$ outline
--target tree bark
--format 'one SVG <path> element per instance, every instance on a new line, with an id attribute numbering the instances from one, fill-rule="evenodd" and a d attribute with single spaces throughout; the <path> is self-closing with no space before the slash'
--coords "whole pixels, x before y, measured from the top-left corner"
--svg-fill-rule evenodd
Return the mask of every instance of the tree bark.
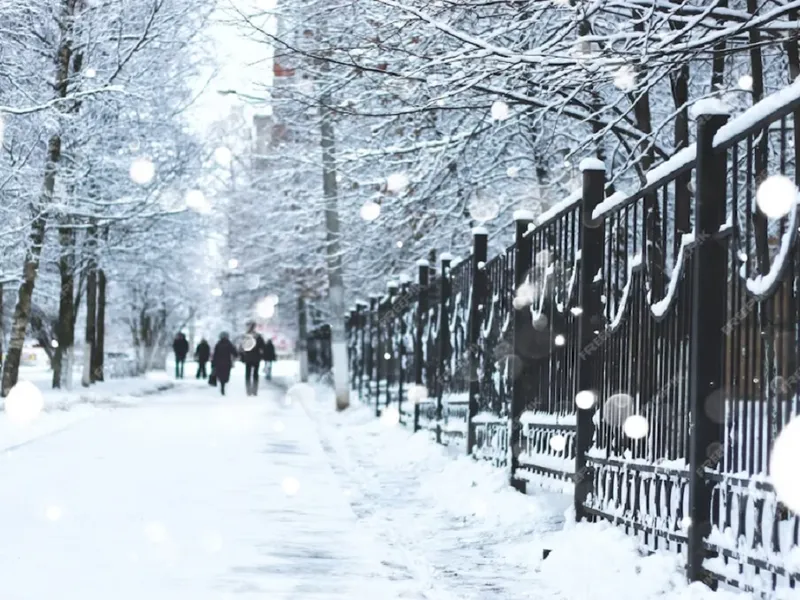
<path id="1" fill-rule="evenodd" d="M 349 407 L 349 392 L 347 346 L 345 327 L 346 310 L 342 260 L 339 240 L 340 232 L 340 225 L 337 202 L 338 194 L 336 179 L 335 142 L 333 115 L 330 107 L 331 99 L 330 92 L 324 91 L 320 98 L 321 134 L 323 180 L 323 191 L 326 202 L 325 207 L 326 240 L 329 292 L 329 302 L 331 313 L 331 333 L 332 367 L 337 410 L 343 410 Z"/>
<path id="2" fill-rule="evenodd" d="M 82 386 L 87 387 L 96 381 L 96 376 L 93 369 L 95 362 L 94 356 L 96 345 L 96 325 L 97 311 L 96 307 L 97 295 L 97 277 L 96 260 L 94 255 L 95 247 L 94 236 L 96 232 L 93 227 L 89 233 L 90 237 L 89 246 L 90 257 L 87 264 L 86 309 L 84 363 Z"/>
<path id="3" fill-rule="evenodd" d="M 97 381 L 104 381 L 104 358 L 105 336 L 106 289 L 107 284 L 105 272 L 102 268 L 97 271 L 97 306 L 96 329 L 96 346 L 94 354 L 95 359 L 93 369 Z"/>
<path id="4" fill-rule="evenodd" d="M 74 344 L 74 304 L 73 300 L 74 288 L 74 265 L 73 261 L 74 253 L 75 235 L 74 230 L 67 226 L 59 228 L 59 240 L 61 248 L 61 254 L 59 260 L 60 283 L 59 312 L 56 337 L 58 342 L 53 365 L 53 388 L 60 388 L 63 384 L 69 386 L 72 379 L 63 375 L 72 370 L 72 365 L 69 360 L 71 350 Z"/>
<path id="5" fill-rule="evenodd" d="M 298 320 L 298 331 L 297 350 L 299 363 L 300 377 L 301 382 L 308 382 L 308 358 L 307 337 L 308 333 L 307 328 L 307 317 L 305 303 L 305 299 L 302 290 L 298 292 L 297 302 Z"/>
<path id="6" fill-rule="evenodd" d="M 54 193 L 58 164 L 61 158 L 62 138 L 59 132 L 50 137 L 47 148 L 42 190 L 37 201 L 31 203 L 31 222 L 23 267 L 23 273 L 13 317 L 7 358 L 3 366 L 2 388 L 1 393 L 4 398 L 13 386 L 17 383 L 23 345 L 31 312 L 33 291 L 38 273 L 47 222 L 47 212 Z M 66 98 L 68 90 L 70 63 L 72 55 L 72 32 L 77 4 L 77 0 L 64 0 L 61 23 L 62 35 L 55 61 L 55 88 L 57 97 Z"/>

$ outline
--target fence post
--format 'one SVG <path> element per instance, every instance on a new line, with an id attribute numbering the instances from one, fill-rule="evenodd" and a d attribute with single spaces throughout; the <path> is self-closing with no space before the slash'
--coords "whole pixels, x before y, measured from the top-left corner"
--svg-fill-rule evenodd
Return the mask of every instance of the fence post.
<path id="1" fill-rule="evenodd" d="M 365 334 L 368 305 L 360 300 L 356 303 L 358 335 L 356 341 L 357 347 L 360 347 L 360 352 L 357 353 L 359 357 L 357 365 L 358 390 L 359 400 L 363 400 L 363 383 L 366 365 L 366 339 Z"/>
<path id="2" fill-rule="evenodd" d="M 487 294 L 487 274 L 485 269 L 488 249 L 488 231 L 483 227 L 475 227 L 473 231 L 473 246 L 471 272 L 472 276 L 470 295 L 470 313 L 468 317 L 468 328 L 467 335 L 469 386 L 469 397 L 467 427 L 467 455 L 471 456 L 476 441 L 473 420 L 478 412 L 481 389 L 481 381 L 478 375 L 480 356 L 479 340 L 483 317 L 486 312 Z"/>
<path id="3" fill-rule="evenodd" d="M 419 403 L 421 399 L 421 388 L 426 385 L 423 379 L 425 354 L 423 347 L 425 343 L 425 326 L 428 316 L 429 278 L 430 268 L 427 260 L 422 259 L 417 261 L 419 293 L 415 322 L 416 327 L 414 348 L 415 382 L 417 388 L 415 392 L 413 432 L 417 432 L 419 428 L 419 418 L 420 410 Z"/>
<path id="4" fill-rule="evenodd" d="M 383 319 L 385 324 L 385 343 L 383 351 L 386 369 L 386 387 L 385 406 L 389 406 L 391 402 L 392 387 L 395 382 L 396 368 L 396 348 L 394 343 L 396 311 L 395 304 L 398 297 L 398 283 L 394 281 L 390 281 L 387 285 L 388 296 L 387 299 L 387 309 Z"/>
<path id="5" fill-rule="evenodd" d="M 378 365 L 376 357 L 378 341 L 376 336 L 377 330 L 377 323 L 379 307 L 379 297 L 375 295 L 370 295 L 369 325 L 369 342 L 368 346 L 369 350 L 368 359 L 368 402 L 372 402 L 377 391 L 377 373 Z"/>
<path id="6" fill-rule="evenodd" d="M 724 337 L 723 331 L 726 310 L 727 264 L 726 244 L 711 239 L 717 235 L 725 220 L 726 200 L 727 152 L 714 150 L 712 138 L 729 117 L 724 114 L 700 114 L 697 123 L 696 201 L 695 208 L 695 234 L 692 279 L 692 314 L 690 344 L 690 375 L 689 390 L 690 412 L 690 459 L 688 553 L 687 575 L 691 582 L 704 580 L 703 562 L 706 555 L 704 540 L 711 532 L 711 514 L 712 486 L 705 476 L 706 467 L 717 462 L 717 457 L 722 439 L 722 423 L 716 423 L 705 409 L 705 403 L 709 396 L 722 388 Z"/>
<path id="7" fill-rule="evenodd" d="M 381 413 L 380 407 L 383 390 L 381 386 L 385 386 L 386 377 L 385 342 L 386 338 L 385 331 L 385 326 L 386 314 L 389 306 L 385 295 L 379 295 L 377 301 L 377 305 L 376 350 L 376 383 L 375 406 L 375 416 L 379 417 Z"/>
<path id="8" fill-rule="evenodd" d="M 407 358 L 408 349 L 406 345 L 406 341 L 408 332 L 408 325 L 406 319 L 406 312 L 408 308 L 410 285 L 410 280 L 407 275 L 403 274 L 400 277 L 400 293 L 397 307 L 398 319 L 398 350 L 397 355 L 398 367 L 397 371 L 398 375 L 398 413 L 402 416 L 402 407 L 404 396 L 406 392 L 407 366 Z"/>
<path id="9" fill-rule="evenodd" d="M 525 319 L 531 320 L 529 306 L 519 310 L 513 310 L 512 341 L 513 355 L 505 358 L 512 361 L 522 361 L 518 375 L 512 379 L 512 391 L 509 430 L 509 481 L 511 486 L 524 493 L 526 485 L 525 480 L 516 478 L 521 450 L 521 427 L 520 418 L 525 408 L 526 401 L 531 391 L 529 365 L 522 357 L 527 354 L 516 350 L 523 342 L 519 339 L 520 332 L 524 331 Z M 514 284 L 513 294 L 523 284 L 532 266 L 532 237 L 529 230 L 534 218 L 530 211 L 518 210 L 513 213 L 515 224 Z M 517 367 L 511 363 L 511 373 Z"/>
<path id="10" fill-rule="evenodd" d="M 603 264 L 604 240 L 604 223 L 602 219 L 593 219 L 592 212 L 605 198 L 605 166 L 599 160 L 586 160 L 581 165 L 583 181 L 582 187 L 580 253 L 579 306 L 581 310 L 578 323 L 580 349 L 578 357 L 578 391 L 591 390 L 596 383 L 593 371 L 594 357 L 590 349 L 597 324 L 601 322 L 603 307 L 601 300 L 601 291 L 594 281 L 596 274 Z M 595 431 L 593 419 L 596 405 L 583 409 L 576 406 L 576 438 L 575 442 L 574 505 L 575 519 L 579 521 L 590 518 L 585 509 L 585 504 L 592 491 L 594 474 L 587 462 L 587 456 L 593 442 Z"/>
<path id="11" fill-rule="evenodd" d="M 448 350 L 450 341 L 449 310 L 451 291 L 450 268 L 452 257 L 449 253 L 443 253 L 440 258 L 440 293 L 436 351 L 437 349 L 435 382 L 436 396 L 436 442 L 441 443 L 443 407 L 443 399 L 446 375 L 449 371 L 448 362 L 450 358 Z"/>

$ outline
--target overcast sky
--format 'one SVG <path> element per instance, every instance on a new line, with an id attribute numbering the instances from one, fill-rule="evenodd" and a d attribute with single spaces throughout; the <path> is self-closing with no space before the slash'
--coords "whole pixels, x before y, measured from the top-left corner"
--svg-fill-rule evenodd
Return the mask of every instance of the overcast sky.
<path id="1" fill-rule="evenodd" d="M 263 42 L 257 41 L 259 34 L 246 24 L 240 13 L 247 14 L 254 24 L 270 32 L 274 32 L 274 19 L 262 12 L 275 8 L 277 0 L 218 0 L 218 8 L 213 17 L 213 21 L 207 32 L 210 39 L 209 66 L 196 86 L 200 95 L 194 108 L 193 121 L 202 129 L 226 114 L 232 105 L 244 102 L 235 95 L 221 95 L 218 91 L 235 90 L 241 94 L 263 98 L 271 84 L 272 76 L 271 52 Z M 253 103 L 253 110 L 263 112 L 269 108 Z"/>

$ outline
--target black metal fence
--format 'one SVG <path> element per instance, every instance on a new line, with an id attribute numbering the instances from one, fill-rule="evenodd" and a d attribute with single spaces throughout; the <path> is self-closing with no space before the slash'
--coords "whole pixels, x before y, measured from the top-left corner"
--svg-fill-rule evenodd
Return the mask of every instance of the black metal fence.
<path id="1" fill-rule="evenodd" d="M 583 189 L 535 220 L 529 213 L 516 212 L 516 242 L 488 261 L 486 230 L 475 229 L 472 256 L 456 265 L 445 255 L 437 270 L 420 260 L 417 283 L 391 284 L 388 294 L 356 307 L 347 319 L 351 380 L 354 391 L 379 414 L 390 405 L 400 411 L 401 421 L 415 431 L 426 430 L 442 444 L 462 444 L 465 452 L 508 469 L 510 483 L 519 488 L 534 484 L 573 494 L 576 519 L 610 519 L 650 549 L 669 549 L 685 555 L 688 578 L 715 586 L 722 583 L 764 596 L 799 587 L 798 563 L 789 557 L 800 553 L 798 499 L 777 495 L 770 462 L 775 442 L 786 424 L 800 412 L 800 258 L 796 189 L 785 182 L 797 184 L 800 153 L 800 83 L 794 84 L 731 121 L 719 113 L 698 116 L 695 143 L 647 174 L 646 184 L 633 194 L 613 192 L 599 160 L 583 161 Z M 329 333 L 319 331 L 308 340 L 311 363 L 330 365 Z M 770 219 L 755 206 L 758 192 L 786 205 L 785 215 Z"/>

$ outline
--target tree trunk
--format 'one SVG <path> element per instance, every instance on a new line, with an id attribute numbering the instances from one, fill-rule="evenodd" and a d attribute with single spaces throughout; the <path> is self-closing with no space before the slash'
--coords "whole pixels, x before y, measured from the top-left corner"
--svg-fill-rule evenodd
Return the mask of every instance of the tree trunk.
<path id="1" fill-rule="evenodd" d="M 103 269 L 97 270 L 97 304 L 96 327 L 96 346 L 94 354 L 94 359 L 93 370 L 97 381 L 104 381 L 104 363 L 105 329 L 106 289 L 106 277 Z"/>
<path id="2" fill-rule="evenodd" d="M 308 373 L 307 322 L 307 318 L 305 304 L 305 299 L 302 291 L 299 291 L 297 300 L 298 322 L 298 333 L 297 350 L 299 362 L 300 378 L 301 382 L 308 382 Z"/>
<path id="3" fill-rule="evenodd" d="M 331 333 L 332 367 L 337 410 L 343 410 L 349 407 L 349 393 L 347 347 L 345 328 L 346 311 L 342 261 L 339 239 L 340 233 L 340 225 L 337 202 L 338 194 L 336 179 L 335 142 L 332 110 L 329 108 L 331 101 L 330 94 L 326 91 L 321 96 L 320 114 L 321 118 L 321 137 L 323 172 L 323 190 L 326 201 L 325 216 L 326 227 L 329 294 L 329 302 L 331 313 Z"/>
<path id="4" fill-rule="evenodd" d="M 42 188 L 38 201 L 31 203 L 31 223 L 23 266 L 23 273 L 13 317 L 7 358 L 3 366 L 2 388 L 1 393 L 5 397 L 17 381 L 27 326 L 30 318 L 33 292 L 38 272 L 47 222 L 47 210 L 52 201 L 58 166 L 61 156 L 62 139 L 60 133 L 55 133 L 48 141 Z M 77 4 L 77 0 L 64 0 L 61 23 L 62 31 L 61 41 L 55 59 L 55 89 L 57 98 L 66 98 L 68 93 L 69 72 L 72 55 L 72 32 Z"/>
<path id="5" fill-rule="evenodd" d="M 65 370 L 72 370 L 72 365 L 68 359 L 74 343 L 74 304 L 73 300 L 74 288 L 74 267 L 73 263 L 75 235 L 74 230 L 67 226 L 59 228 L 59 240 L 61 248 L 61 254 L 59 261 L 60 283 L 59 313 L 56 338 L 58 343 L 53 364 L 53 388 L 59 388 L 66 383 L 68 388 L 71 381 L 65 381 L 64 374 Z M 67 357 L 67 364 L 63 365 Z"/>
<path id="6" fill-rule="evenodd" d="M 87 266 L 88 272 L 86 290 L 86 317 L 85 334 L 84 365 L 82 381 L 82 386 L 87 387 L 93 383 L 96 379 L 93 367 L 95 361 L 93 357 L 96 346 L 96 320 L 97 276 L 95 260 L 91 257 Z"/>

